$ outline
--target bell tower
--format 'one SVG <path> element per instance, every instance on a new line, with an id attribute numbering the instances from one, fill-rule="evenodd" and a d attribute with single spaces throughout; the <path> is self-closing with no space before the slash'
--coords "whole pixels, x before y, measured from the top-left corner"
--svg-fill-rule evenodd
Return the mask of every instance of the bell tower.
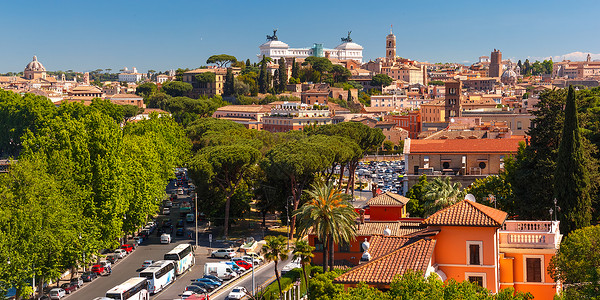
<path id="1" fill-rule="evenodd" d="M 392 31 L 392 27 L 391 26 L 390 32 L 391 33 L 386 36 L 386 58 L 389 59 L 394 59 L 396 56 L 396 38 Z"/>

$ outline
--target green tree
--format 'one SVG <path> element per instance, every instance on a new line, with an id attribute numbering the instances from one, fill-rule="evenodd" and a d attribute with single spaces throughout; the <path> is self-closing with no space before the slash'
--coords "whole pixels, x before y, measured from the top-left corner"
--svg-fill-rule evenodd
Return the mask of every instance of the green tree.
<path id="1" fill-rule="evenodd" d="M 267 60 L 265 56 L 264 55 L 260 63 L 260 72 L 259 72 L 257 84 L 258 84 L 258 89 L 260 93 L 266 93 L 269 86 L 268 83 L 267 72 Z"/>
<path id="2" fill-rule="evenodd" d="M 228 68 L 227 71 L 225 78 L 224 89 L 223 94 L 229 96 L 229 95 L 233 95 L 235 93 L 234 86 L 234 76 L 232 72 L 231 68 Z"/>
<path id="3" fill-rule="evenodd" d="M 334 82 L 336 83 L 347 82 L 348 80 L 352 75 L 350 71 L 346 68 L 340 65 L 333 65 L 332 69 L 333 81 Z"/>
<path id="4" fill-rule="evenodd" d="M 207 71 L 209 72 L 204 72 L 196 75 L 195 78 L 199 83 L 207 84 L 210 83 L 214 83 L 216 80 L 216 74 L 213 72 Z"/>
<path id="5" fill-rule="evenodd" d="M 579 124 L 575 99 L 574 89 L 570 85 L 566 102 L 564 124 L 560 143 L 554 179 L 554 194 L 564 212 L 561 215 L 561 228 L 566 232 L 585 227 L 590 225 L 591 217 L 591 209 L 590 186 L 587 164 L 582 147 Z"/>
<path id="6" fill-rule="evenodd" d="M 298 79 L 299 77 L 299 65 L 296 61 L 295 56 L 292 60 L 292 64 L 291 77 L 294 78 Z"/>
<path id="7" fill-rule="evenodd" d="M 307 290 L 308 288 L 309 280 L 308 275 L 306 271 L 306 265 L 310 266 L 311 259 L 314 255 L 313 252 L 316 248 L 309 245 L 308 241 L 300 239 L 297 239 L 295 243 L 294 243 L 292 255 L 294 260 L 298 260 L 300 261 L 305 282 L 307 285 Z"/>
<path id="8" fill-rule="evenodd" d="M 230 145 L 228 146 L 221 146 L 209 147 L 204 149 L 198 153 L 192 162 L 190 171 L 194 182 L 198 183 L 215 184 L 225 196 L 226 202 L 225 207 L 224 236 L 228 238 L 229 222 L 229 214 L 231 203 L 231 198 L 244 179 L 246 175 L 256 164 L 261 157 L 261 153 L 257 150 L 249 146 L 243 145 Z"/>
<path id="9" fill-rule="evenodd" d="M 314 300 L 332 300 L 338 295 L 344 293 L 344 286 L 341 284 L 334 284 L 333 281 L 340 274 L 336 272 L 325 272 L 317 275 L 310 279 L 309 292 L 309 299 Z"/>
<path id="10" fill-rule="evenodd" d="M 552 257 L 548 270 L 549 273 L 555 282 L 562 282 L 565 288 L 563 289 L 565 299 L 593 299 L 600 294 L 600 270 L 598 267 L 600 260 L 598 253 L 600 253 L 600 226 L 596 225 L 574 230 L 569 235 L 564 238 L 556 255 Z"/>
<path id="11" fill-rule="evenodd" d="M 267 262 L 274 261 L 274 271 L 278 284 L 280 297 L 282 294 L 282 290 L 279 272 L 278 272 L 277 268 L 279 260 L 286 260 L 288 257 L 288 253 L 285 248 L 287 240 L 284 236 L 266 236 L 265 239 L 266 243 L 263 245 L 262 250 L 264 257 Z"/>
<path id="12" fill-rule="evenodd" d="M 294 212 L 294 216 L 298 216 L 299 229 L 301 236 L 312 231 L 318 239 L 324 242 L 323 261 L 323 271 L 329 266 L 329 270 L 333 271 L 334 244 L 348 243 L 356 239 L 356 232 L 355 221 L 358 216 L 353 207 L 348 201 L 351 197 L 334 187 L 332 183 L 326 184 L 322 183 L 318 183 L 313 185 L 307 193 L 310 198 L 300 209 Z"/>
<path id="13" fill-rule="evenodd" d="M 386 151 L 392 151 L 394 148 L 394 144 L 393 142 L 389 140 L 385 140 L 383 143 L 383 149 Z"/>
<path id="14" fill-rule="evenodd" d="M 188 95 L 192 90 L 193 88 L 191 84 L 185 82 L 179 81 L 169 81 L 171 82 L 167 82 L 162 85 L 162 90 L 167 94 L 173 97 L 177 97 L 184 96 Z"/>
<path id="15" fill-rule="evenodd" d="M 520 204 L 514 201 L 511 185 L 506 179 L 506 173 L 500 173 L 502 174 L 488 176 L 477 180 L 465 189 L 465 193 L 473 194 L 477 200 L 479 202 L 492 207 L 496 206 L 500 209 L 507 212 L 511 215 L 516 214 L 516 207 Z M 490 199 L 490 195 L 494 197 Z M 495 201 L 495 204 L 491 201 Z"/>
<path id="16" fill-rule="evenodd" d="M 426 174 L 422 174 L 419 178 L 417 183 L 415 183 L 407 192 L 405 196 L 411 200 L 407 204 L 407 211 L 411 217 L 424 217 L 425 215 L 424 207 L 426 190 L 428 183 Z"/>
<path id="17" fill-rule="evenodd" d="M 208 64 L 216 64 L 221 68 L 225 67 L 228 64 L 237 62 L 237 59 L 233 56 L 225 54 L 221 54 L 219 55 L 213 55 L 208 58 L 206 62 Z"/>
<path id="18" fill-rule="evenodd" d="M 458 182 L 452 183 L 450 176 L 445 177 L 436 177 L 433 181 L 429 182 L 425 188 L 425 192 L 424 199 L 425 197 L 424 209 L 426 215 L 430 215 L 459 201 L 462 194 L 460 189 L 462 185 Z"/>
<path id="19" fill-rule="evenodd" d="M 278 72 L 279 70 L 278 79 L 279 84 L 278 88 L 278 92 L 283 92 L 286 90 L 288 81 L 287 71 L 287 67 L 285 58 L 281 58 L 279 61 L 279 67 Z"/>
<path id="20" fill-rule="evenodd" d="M 379 87 L 380 89 L 384 87 L 389 86 L 393 81 L 393 79 L 387 75 L 385 74 L 378 74 L 374 76 L 373 76 L 371 80 L 371 85 Z"/>
<path id="21" fill-rule="evenodd" d="M 164 109 L 166 105 L 171 97 L 171 96 L 163 92 L 157 92 L 153 94 L 144 98 L 144 102 L 147 106 L 149 108 L 159 108 Z"/>
<path id="22" fill-rule="evenodd" d="M 324 57 L 320 57 L 310 56 L 303 60 L 305 61 L 301 64 L 305 66 L 309 65 L 312 69 L 321 73 L 327 73 L 333 70 L 333 65 L 329 59 Z"/>
<path id="23" fill-rule="evenodd" d="M 136 87 L 136 94 L 145 98 L 157 92 L 157 85 L 151 82 L 146 82 L 141 84 Z"/>

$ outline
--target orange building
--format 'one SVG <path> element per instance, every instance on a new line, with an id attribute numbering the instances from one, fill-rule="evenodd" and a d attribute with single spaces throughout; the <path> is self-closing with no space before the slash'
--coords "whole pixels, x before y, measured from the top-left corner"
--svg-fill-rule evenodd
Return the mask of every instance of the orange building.
<path id="1" fill-rule="evenodd" d="M 406 217 L 406 205 L 410 199 L 400 195 L 390 192 L 386 192 L 370 199 L 367 203 L 367 205 L 370 209 L 370 220 L 391 220 L 395 221 Z"/>
<path id="2" fill-rule="evenodd" d="M 390 118 L 400 127 L 408 131 L 409 133 L 409 138 L 416 139 L 420 134 L 422 129 L 421 114 L 420 110 L 414 110 L 405 115 L 394 115 Z"/>
<path id="3" fill-rule="evenodd" d="M 335 283 L 341 283 L 347 286 L 354 286 L 361 282 L 383 289 L 388 289 L 395 275 L 402 275 L 408 270 L 416 271 L 425 276 L 435 276 L 444 281 L 451 279 L 461 282 L 467 280 L 482 286 L 495 293 L 504 288 L 513 287 L 516 291 L 529 292 L 537 299 L 552 299 L 561 286 L 552 280 L 547 271 L 551 259 L 558 249 L 562 236 L 559 230 L 557 221 L 506 221 L 507 213 L 472 201 L 463 200 L 432 215 L 422 222 L 424 229 L 402 236 L 372 236 L 369 243 L 363 243 L 368 261 L 361 264 L 335 279 Z"/>

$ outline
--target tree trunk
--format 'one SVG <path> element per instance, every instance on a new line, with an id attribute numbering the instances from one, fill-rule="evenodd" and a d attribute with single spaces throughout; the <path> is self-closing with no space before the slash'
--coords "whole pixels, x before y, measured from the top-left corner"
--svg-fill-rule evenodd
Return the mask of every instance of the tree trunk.
<path id="1" fill-rule="evenodd" d="M 338 187 L 336 188 L 341 189 L 343 178 L 344 171 L 345 167 L 345 164 L 341 164 L 340 171 L 339 179 L 338 183 Z"/>
<path id="2" fill-rule="evenodd" d="M 262 227 L 266 227 L 266 216 L 267 212 L 266 210 L 262 212 Z"/>
<path id="3" fill-rule="evenodd" d="M 330 237 L 329 242 L 329 271 L 333 271 L 334 267 L 334 254 L 335 248 L 334 244 L 333 237 Z"/>
<path id="4" fill-rule="evenodd" d="M 329 236 L 327 236 L 323 242 L 323 264 L 322 262 L 323 268 L 323 272 L 327 272 L 327 269 L 329 265 L 329 254 L 328 256 L 329 250 Z"/>
<path id="5" fill-rule="evenodd" d="M 305 286 L 308 294 L 308 284 L 309 286 L 308 276 L 306 272 L 306 263 L 302 262 L 302 268 L 305 281 Z"/>
<path id="6" fill-rule="evenodd" d="M 274 267 L 276 278 L 278 283 L 280 299 L 282 296 L 282 288 L 281 286 L 279 274 L 277 270 L 277 264 L 278 266 L 277 258 L 274 262 L 275 268 Z"/>
<path id="7" fill-rule="evenodd" d="M 230 205 L 230 201 L 231 195 L 228 195 L 226 199 L 225 211 L 224 230 L 224 235 L 226 239 L 228 238 L 229 224 L 229 217 Z"/>

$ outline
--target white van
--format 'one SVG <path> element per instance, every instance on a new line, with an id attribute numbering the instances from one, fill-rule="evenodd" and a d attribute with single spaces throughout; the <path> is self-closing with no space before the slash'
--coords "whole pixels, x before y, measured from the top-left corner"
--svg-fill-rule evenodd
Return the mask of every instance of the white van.
<path id="1" fill-rule="evenodd" d="M 161 245 L 162 244 L 169 244 L 171 242 L 171 238 L 170 234 L 164 233 L 160 236 Z"/>
<path id="2" fill-rule="evenodd" d="M 204 268 L 204 275 L 211 275 L 216 276 L 223 279 L 229 279 L 233 278 L 237 276 L 237 273 L 232 270 L 232 269 L 229 265 L 221 263 L 205 263 Z"/>

